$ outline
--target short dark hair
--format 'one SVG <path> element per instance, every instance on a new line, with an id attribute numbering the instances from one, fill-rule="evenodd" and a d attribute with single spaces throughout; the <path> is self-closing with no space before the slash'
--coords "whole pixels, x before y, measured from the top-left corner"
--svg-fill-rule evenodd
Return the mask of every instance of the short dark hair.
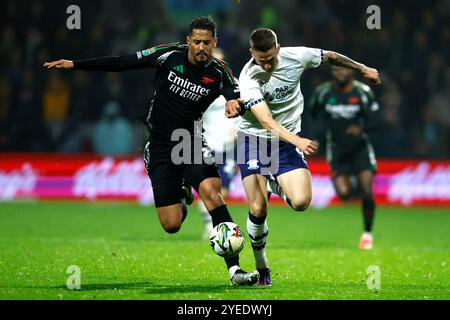
<path id="1" fill-rule="evenodd" d="M 197 29 L 211 31 L 213 36 L 216 37 L 216 24 L 212 17 L 211 16 L 205 17 L 207 16 L 202 16 L 192 21 L 189 27 L 189 35 L 192 35 L 194 29 Z"/>
<path id="2" fill-rule="evenodd" d="M 254 30 L 250 38 L 250 44 L 251 48 L 257 50 L 257 51 L 266 52 L 271 49 L 277 46 L 278 41 L 275 32 L 270 29 L 264 28 L 261 28 Z"/>

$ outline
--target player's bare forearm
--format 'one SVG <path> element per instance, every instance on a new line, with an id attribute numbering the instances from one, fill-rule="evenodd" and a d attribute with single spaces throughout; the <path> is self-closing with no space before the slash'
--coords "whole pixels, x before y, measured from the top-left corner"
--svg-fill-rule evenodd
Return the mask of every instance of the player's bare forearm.
<path id="1" fill-rule="evenodd" d="M 353 60 L 346 56 L 333 51 L 327 51 L 323 51 L 324 62 L 329 63 L 336 66 L 340 66 L 348 68 L 361 72 L 362 70 L 365 66 L 364 65 Z"/>
<path id="2" fill-rule="evenodd" d="M 274 135 L 279 137 L 279 139 L 284 141 L 290 143 L 298 148 L 302 151 L 307 155 L 311 155 L 317 151 L 318 147 L 316 143 L 308 139 L 302 138 L 292 133 L 287 130 L 273 118 L 267 105 L 265 104 L 260 104 L 252 108 L 251 111 L 264 129 L 270 132 Z"/>
<path id="3" fill-rule="evenodd" d="M 288 131 L 281 125 L 271 117 L 261 117 L 257 119 L 261 124 L 264 129 L 279 137 L 282 140 L 289 143 L 294 144 L 297 142 L 297 136 L 296 136 Z"/>
<path id="4" fill-rule="evenodd" d="M 337 66 L 348 68 L 359 72 L 367 79 L 373 83 L 377 85 L 382 84 L 379 76 L 378 70 L 368 67 L 361 63 L 357 62 L 346 56 L 336 52 L 332 51 L 327 51 L 323 51 L 324 62 L 332 65 Z"/>

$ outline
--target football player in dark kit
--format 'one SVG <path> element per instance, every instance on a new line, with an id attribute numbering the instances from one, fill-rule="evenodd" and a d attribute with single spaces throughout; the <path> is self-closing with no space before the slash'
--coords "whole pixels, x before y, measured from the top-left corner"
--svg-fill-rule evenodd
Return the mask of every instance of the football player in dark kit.
<path id="1" fill-rule="evenodd" d="M 196 139 L 202 139 L 200 130 L 194 123 L 201 120 L 202 115 L 215 99 L 221 95 L 225 97 L 229 106 L 237 105 L 240 94 L 237 82 L 226 63 L 213 57 L 212 50 L 217 46 L 216 27 L 215 23 L 210 17 L 200 17 L 192 22 L 186 40 L 187 44 L 173 43 L 158 46 L 129 55 L 104 57 L 85 60 L 60 60 L 43 64 L 48 68 L 120 72 L 128 70 L 144 68 L 156 68 L 156 75 L 154 81 L 155 90 L 146 117 L 146 122 L 150 135 L 144 154 L 147 170 L 152 183 L 156 207 L 160 222 L 165 231 L 171 234 L 179 232 L 187 213 L 186 203 L 190 204 L 194 200 L 190 185 L 198 192 L 212 218 L 214 227 L 223 222 L 232 222 L 232 218 L 220 193 L 221 181 L 217 166 L 203 158 L 203 152 L 207 146 L 200 148 L 200 161 L 193 161 L 198 158 L 194 147 Z M 259 275 L 257 271 L 247 273 L 239 268 L 239 257 L 225 258 L 229 273 L 231 285 L 252 285 L 257 283 Z M 171 139 L 175 130 L 188 133 L 187 149 L 183 148 L 182 157 L 184 161 L 180 164 L 172 159 L 173 148 L 181 143 Z"/>
<path id="2" fill-rule="evenodd" d="M 315 90 L 310 103 L 312 117 L 322 121 L 326 128 L 326 155 L 332 171 L 333 182 L 337 195 L 343 200 L 348 200 L 352 195 L 352 186 L 350 177 L 355 175 L 359 189 L 359 193 L 362 200 L 362 208 L 364 220 L 364 232 L 360 240 L 359 247 L 364 250 L 372 250 L 373 243 L 372 230 L 375 211 L 375 203 L 372 188 L 374 175 L 376 171 L 376 161 L 374 151 L 366 132 L 376 129 L 379 116 L 379 104 L 375 101 L 373 91 L 366 85 L 353 79 L 352 70 L 340 67 L 332 67 L 333 81 L 322 84 Z"/>

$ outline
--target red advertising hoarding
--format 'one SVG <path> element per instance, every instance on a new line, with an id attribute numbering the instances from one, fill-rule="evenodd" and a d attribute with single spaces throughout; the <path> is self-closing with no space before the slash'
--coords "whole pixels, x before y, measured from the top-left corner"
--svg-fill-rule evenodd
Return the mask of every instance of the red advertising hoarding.
<path id="1" fill-rule="evenodd" d="M 153 197 L 151 183 L 147 176 L 142 158 L 138 157 L 116 158 L 87 155 L 22 154 L 4 154 L 0 155 L 0 201 L 24 198 L 49 199 L 106 199 L 135 200 L 142 204 L 153 204 Z M 378 173 L 375 179 L 374 192 L 378 203 L 382 204 L 413 205 L 450 205 L 450 161 L 378 161 Z M 325 160 L 311 159 L 309 163 L 313 176 L 313 195 L 312 207 L 325 207 L 337 201 L 329 174 L 329 168 Z M 245 201 L 245 196 L 239 174 L 232 182 L 230 196 L 230 201 Z"/>

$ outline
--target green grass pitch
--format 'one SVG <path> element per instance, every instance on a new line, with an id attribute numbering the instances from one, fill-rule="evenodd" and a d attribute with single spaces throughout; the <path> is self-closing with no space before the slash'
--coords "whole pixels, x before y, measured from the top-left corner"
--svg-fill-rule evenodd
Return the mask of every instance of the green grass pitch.
<path id="1" fill-rule="evenodd" d="M 188 218 L 179 234 L 172 236 L 164 234 L 159 224 L 154 208 L 128 204 L 74 203 L 35 203 L 14 202 L 0 204 L 0 299 L 179 299 L 183 300 L 230 299 L 450 299 L 450 213 L 448 208 L 404 208 L 382 207 L 378 209 L 375 227 L 375 248 L 370 252 L 360 251 L 357 246 L 361 230 L 362 220 L 358 206 L 344 206 L 298 214 L 284 207 L 271 207 L 268 220 L 270 231 L 267 251 L 272 270 L 273 287 L 231 287 L 223 260 L 213 253 L 208 242 L 200 239 L 203 229 L 202 221 L 196 206 L 191 207 Z M 71 264 L 81 267 L 81 290 L 70 290 L 66 288 L 67 269 Z M 370 290 L 367 286 L 367 268 L 372 265 L 379 266 L 381 271 L 381 290 Z M 247 270 L 253 269 L 254 263 L 251 247 L 248 240 L 241 256 L 241 266 Z M 245 229 L 246 206 L 229 206 L 235 221 Z"/>

